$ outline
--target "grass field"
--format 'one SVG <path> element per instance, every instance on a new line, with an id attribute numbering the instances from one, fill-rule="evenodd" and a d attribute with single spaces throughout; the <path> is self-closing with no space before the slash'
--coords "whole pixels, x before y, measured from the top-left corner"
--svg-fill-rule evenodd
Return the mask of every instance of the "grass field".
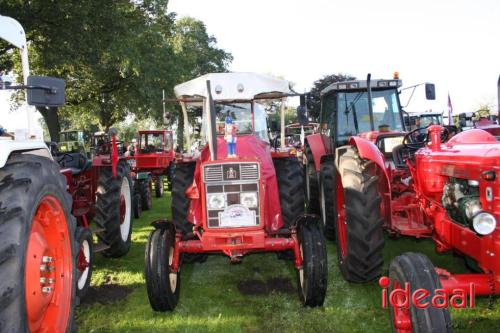
<path id="1" fill-rule="evenodd" d="M 381 289 L 376 282 L 364 285 L 350 284 L 342 279 L 336 263 L 336 252 L 334 244 L 328 243 L 329 272 L 327 297 L 323 308 L 302 308 L 297 295 L 295 271 L 291 262 L 277 260 L 274 253 L 246 256 L 241 264 L 231 265 L 225 256 L 210 256 L 205 263 L 186 264 L 182 266 L 180 302 L 173 313 L 154 313 L 149 306 L 143 274 L 144 247 L 151 228 L 148 223 L 156 219 L 170 217 L 170 197 L 168 191 L 164 198 L 154 200 L 153 210 L 144 212 L 140 219 L 134 221 L 132 249 L 127 256 L 119 259 L 109 259 L 96 255 L 92 285 L 100 289 L 90 297 L 101 301 L 83 303 L 76 312 L 79 332 L 306 332 L 390 332 L 388 311 L 381 308 Z M 500 332 L 500 303 L 497 299 L 476 299 L 476 309 L 452 310 L 455 332 Z M 434 253 L 433 243 L 425 240 L 404 239 L 388 240 L 385 247 L 386 271 L 391 258 L 404 251 L 419 251 L 428 255 L 435 264 L 446 268 L 452 272 L 466 272 L 462 259 L 451 255 L 438 255 Z M 118 284 L 131 293 L 119 300 L 108 299 L 108 304 L 101 304 L 107 291 L 113 290 Z"/>

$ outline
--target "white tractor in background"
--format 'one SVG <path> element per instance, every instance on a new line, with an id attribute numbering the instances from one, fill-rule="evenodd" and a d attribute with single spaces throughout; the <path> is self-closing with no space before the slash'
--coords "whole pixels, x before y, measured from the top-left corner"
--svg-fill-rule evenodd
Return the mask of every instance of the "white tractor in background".
<path id="1" fill-rule="evenodd" d="M 1 297 L 0 314 L 0 332 L 72 332 L 74 319 L 76 266 L 75 229 L 75 220 L 71 213 L 72 199 L 66 190 L 67 184 L 64 176 L 60 174 L 58 164 L 54 162 L 49 151 L 41 136 L 41 131 L 35 128 L 34 108 L 28 106 L 26 128 L 9 132 L 1 127 L 0 132 L 0 293 Z M 24 30 L 17 20 L 0 15 L 0 38 L 19 50 L 21 54 L 24 83 L 17 85 L 5 76 L 0 77 L 0 90 L 25 90 L 27 104 L 40 107 L 57 107 L 64 104 L 65 81 L 54 78 L 29 75 L 28 51 Z M 19 113 L 9 113 L 8 109 L 0 104 L 3 120 L 7 117 L 20 117 Z"/>

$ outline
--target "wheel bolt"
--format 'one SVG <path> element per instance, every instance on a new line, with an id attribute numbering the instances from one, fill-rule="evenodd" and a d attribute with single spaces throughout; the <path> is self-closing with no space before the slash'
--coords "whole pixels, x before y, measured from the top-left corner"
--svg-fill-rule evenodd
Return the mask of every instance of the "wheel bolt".
<path id="1" fill-rule="evenodd" d="M 45 263 L 50 263 L 54 261 L 53 258 L 54 257 L 47 256 L 43 256 L 42 258 L 42 262 Z"/>
<path id="2" fill-rule="evenodd" d="M 53 284 L 55 281 L 55 279 L 53 278 L 49 278 L 48 281 L 49 284 Z"/>
<path id="3" fill-rule="evenodd" d="M 40 266 L 40 271 L 46 271 L 47 267 L 47 265 L 43 264 L 41 265 Z"/>
<path id="4" fill-rule="evenodd" d="M 42 287 L 42 293 L 43 293 L 47 294 L 52 292 L 53 288 L 51 287 Z"/>
<path id="5" fill-rule="evenodd" d="M 46 283 L 46 278 L 44 277 L 40 277 L 40 283 L 42 284 Z"/>

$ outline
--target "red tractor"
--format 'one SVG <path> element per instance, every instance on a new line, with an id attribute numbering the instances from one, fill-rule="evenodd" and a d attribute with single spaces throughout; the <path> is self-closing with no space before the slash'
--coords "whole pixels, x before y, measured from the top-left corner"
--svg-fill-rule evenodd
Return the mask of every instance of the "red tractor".
<path id="1" fill-rule="evenodd" d="M 108 257 L 119 257 L 125 255 L 129 250 L 131 242 L 132 222 L 132 200 L 133 186 L 130 175 L 130 167 L 120 152 L 119 143 L 116 139 L 116 132 L 112 129 L 109 134 L 99 134 L 93 136 L 92 159 L 88 158 L 86 153 L 81 151 L 66 152 L 62 153 L 53 150 L 54 158 L 59 164 L 61 168 L 61 173 L 65 175 L 68 185 L 68 191 L 73 199 L 72 214 L 76 217 L 78 225 L 77 234 L 77 241 L 79 245 L 79 252 L 77 261 L 78 267 L 77 293 L 81 298 L 86 294 L 91 280 L 93 257 L 93 253 L 99 252 Z M 96 234 L 98 242 L 94 244 L 93 235 Z M 95 223 L 95 227 L 91 227 L 91 221 Z"/>
<path id="2" fill-rule="evenodd" d="M 138 218 L 141 210 L 149 210 L 152 206 L 152 193 L 154 184 L 156 198 L 163 197 L 164 187 L 163 181 L 165 175 L 170 185 L 173 162 L 175 155 L 173 147 L 173 135 L 172 131 L 162 130 L 143 130 L 138 132 L 137 145 L 128 158 L 129 160 L 135 181 L 135 194 L 138 204 L 134 209 L 134 213 Z"/>
<path id="3" fill-rule="evenodd" d="M 207 144 L 199 156 L 193 156 L 189 151 L 180 159 L 176 159 L 172 181 L 172 221 L 161 220 L 153 223 L 155 230 L 150 234 L 146 248 L 145 261 L 145 275 L 150 304 L 155 311 L 171 311 L 176 307 L 180 293 L 180 270 L 183 259 L 203 258 L 210 253 L 227 255 L 232 263 L 239 263 L 244 255 L 259 252 L 277 252 L 294 259 L 297 276 L 299 294 L 303 304 L 309 306 L 322 306 L 325 297 L 327 282 L 327 261 L 324 237 L 316 217 L 304 214 L 303 178 L 301 163 L 295 156 L 286 152 L 272 153 L 269 144 L 265 110 L 257 101 L 264 99 L 283 99 L 292 94 L 288 82 L 267 76 L 250 73 L 218 73 L 209 74 L 176 86 L 175 93 L 181 105 L 186 126 L 188 126 L 187 107 L 201 108 L 204 119 L 202 133 L 206 134 Z M 187 136 L 187 147 L 192 147 Z"/>
<path id="4" fill-rule="evenodd" d="M 352 81 L 333 84 L 323 91 L 321 121 L 324 132 L 306 138 L 310 208 L 318 207 L 321 212 L 327 234 L 336 236 L 339 267 L 344 278 L 351 282 L 364 282 L 373 280 L 380 276 L 383 262 L 382 251 L 384 244 L 383 228 L 393 235 L 434 239 L 437 252 L 451 251 L 463 255 L 481 271 L 477 274 L 451 274 L 443 269 L 435 268 L 427 257 L 421 254 L 407 253 L 398 257 L 390 264 L 389 279 L 384 278 L 381 283 L 391 291 L 409 286 L 411 293 L 422 287 L 429 293 L 418 300 L 422 303 L 429 302 L 436 294 L 436 290 L 442 289 L 450 295 L 455 289 L 468 287 L 473 282 L 477 295 L 498 294 L 500 286 L 500 263 L 496 256 L 500 249 L 500 231 L 496 222 L 500 218 L 499 179 L 500 144 L 490 133 L 477 129 L 461 132 L 450 139 L 449 130 L 445 127 L 434 125 L 404 133 L 402 113 L 398 97 L 399 79 L 371 81 L 369 76 L 367 81 Z M 411 305 L 390 308 L 394 332 L 451 332 L 451 321 L 447 308 L 430 306 L 421 309 Z M 431 99 L 435 93 L 430 85 L 425 91 Z M 319 206 L 310 202 L 318 199 Z M 316 199 L 314 191 L 319 189 Z"/>

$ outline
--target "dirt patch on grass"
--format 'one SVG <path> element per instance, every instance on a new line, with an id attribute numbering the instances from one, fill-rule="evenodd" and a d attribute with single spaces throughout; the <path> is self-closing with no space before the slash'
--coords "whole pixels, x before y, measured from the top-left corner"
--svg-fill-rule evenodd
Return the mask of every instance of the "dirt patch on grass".
<path id="1" fill-rule="evenodd" d="M 80 301 L 81 305 L 90 305 L 98 303 L 103 304 L 110 304 L 118 301 L 124 299 L 132 292 L 133 288 L 127 286 L 123 286 L 116 284 L 106 284 L 108 285 L 95 286 L 91 286 L 88 291 L 86 296 Z"/>
<path id="2" fill-rule="evenodd" d="M 295 293 L 295 289 L 290 279 L 288 278 L 271 278 L 265 281 L 257 280 L 246 280 L 239 283 L 237 287 L 240 293 L 244 295 L 253 295 L 260 296 L 267 295 L 273 292 L 290 294 Z"/>

